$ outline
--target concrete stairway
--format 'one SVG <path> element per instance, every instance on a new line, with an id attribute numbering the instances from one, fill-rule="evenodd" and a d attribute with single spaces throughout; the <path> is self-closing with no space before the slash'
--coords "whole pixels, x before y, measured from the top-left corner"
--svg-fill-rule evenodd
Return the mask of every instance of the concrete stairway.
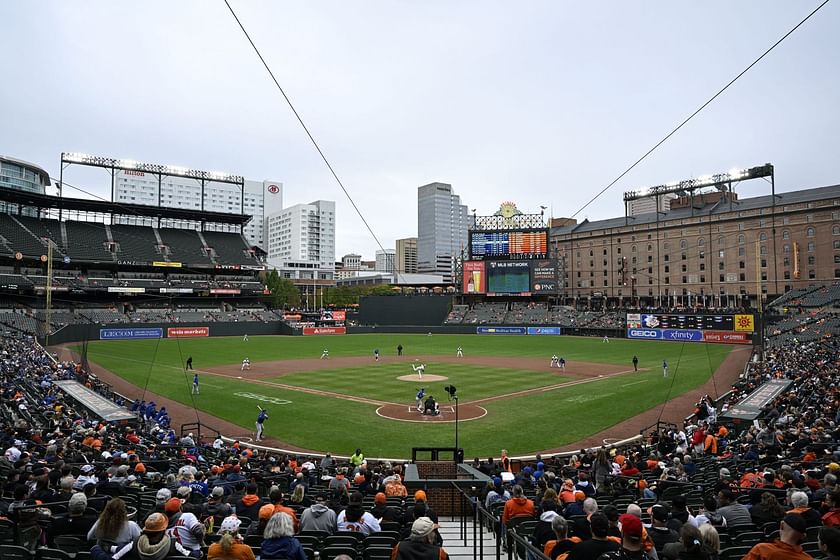
<path id="1" fill-rule="evenodd" d="M 474 539 L 473 521 L 469 520 L 467 524 L 466 545 L 461 535 L 460 522 L 458 518 L 445 517 L 441 516 L 439 520 L 440 526 L 439 530 L 444 542 L 444 547 L 452 560 L 472 560 L 476 554 L 475 558 L 490 560 L 496 558 L 496 541 L 493 534 L 485 528 L 478 527 L 478 537 L 483 543 L 483 555 L 478 557 L 479 545 Z M 501 558 L 506 559 L 508 555 L 503 553 Z"/>

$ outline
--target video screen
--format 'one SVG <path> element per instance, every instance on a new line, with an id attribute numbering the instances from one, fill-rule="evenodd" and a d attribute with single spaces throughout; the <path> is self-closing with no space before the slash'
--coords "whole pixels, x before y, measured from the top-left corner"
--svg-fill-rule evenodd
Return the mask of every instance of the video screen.
<path id="1" fill-rule="evenodd" d="M 510 295 L 530 295 L 530 263 L 527 261 L 492 261 L 486 263 L 487 281 L 487 294 Z"/>

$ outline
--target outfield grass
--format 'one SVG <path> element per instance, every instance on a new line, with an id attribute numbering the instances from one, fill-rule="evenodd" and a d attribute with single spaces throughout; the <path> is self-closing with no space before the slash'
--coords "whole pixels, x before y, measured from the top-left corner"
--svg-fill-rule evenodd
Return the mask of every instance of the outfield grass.
<path id="1" fill-rule="evenodd" d="M 462 404 L 477 399 L 560 383 L 565 379 L 550 372 L 436 362 L 434 356 L 453 356 L 459 344 L 467 356 L 521 356 L 548 360 L 553 353 L 565 357 L 571 367 L 575 361 L 625 365 L 630 369 L 634 353 L 650 371 L 486 403 L 487 417 L 459 424 L 461 443 L 468 457 L 497 455 L 503 446 L 513 454 L 523 454 L 575 442 L 664 402 L 670 389 L 673 397 L 703 384 L 731 350 L 729 346 L 614 339 L 607 345 L 600 338 L 513 336 L 378 334 L 324 337 L 253 337 L 246 343 L 239 337 L 90 342 L 87 358 L 142 388 L 208 412 L 244 427 L 243 433 L 253 430 L 257 401 L 234 394 L 247 392 L 290 403 L 268 405 L 271 415 L 266 427 L 267 435 L 311 449 L 349 455 L 359 445 L 370 456 L 409 457 L 411 446 L 451 446 L 454 442 L 453 424 L 415 424 L 382 419 L 375 415 L 376 406 L 209 375 L 201 376 L 202 394 L 193 401 L 190 394 L 191 374 L 183 372 L 183 362 L 191 354 L 197 369 L 239 363 L 246 355 L 254 363 L 287 359 L 318 358 L 325 347 L 332 357 L 371 356 L 371 364 L 287 374 L 273 381 L 391 402 L 412 402 L 416 384 L 395 379 L 412 372 L 407 363 L 373 362 L 372 351 L 378 347 L 384 356 L 395 355 L 399 343 L 408 357 L 422 356 L 427 365 L 426 373 L 447 375 L 447 381 L 426 384 L 427 390 L 445 402 L 444 384 L 456 384 Z M 670 363 L 670 378 L 662 379 L 661 363 L 664 358 Z"/>

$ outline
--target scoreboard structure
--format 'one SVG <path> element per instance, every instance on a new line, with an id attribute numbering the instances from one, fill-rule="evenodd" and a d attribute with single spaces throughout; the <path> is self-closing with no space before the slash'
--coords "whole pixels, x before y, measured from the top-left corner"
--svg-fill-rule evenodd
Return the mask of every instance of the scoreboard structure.
<path id="1" fill-rule="evenodd" d="M 463 262 L 462 293 L 491 296 L 521 296 L 554 295 L 559 293 L 559 267 L 557 261 L 549 256 L 549 229 L 545 225 L 543 214 L 522 214 L 512 202 L 504 202 L 494 216 L 475 216 L 475 223 L 468 233 L 468 259 Z"/>
<path id="2" fill-rule="evenodd" d="M 752 344 L 755 336 L 756 317 L 752 314 L 727 314 L 723 315 L 703 314 L 688 314 L 628 313 L 626 317 L 627 337 L 633 339 L 666 340 L 686 342 L 706 342 L 736 344 Z"/>

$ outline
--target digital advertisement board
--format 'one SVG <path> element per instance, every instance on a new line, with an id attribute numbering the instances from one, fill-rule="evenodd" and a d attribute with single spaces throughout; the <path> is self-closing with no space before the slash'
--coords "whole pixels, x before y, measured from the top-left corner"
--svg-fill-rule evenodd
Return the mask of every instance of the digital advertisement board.
<path id="1" fill-rule="evenodd" d="M 754 316 L 750 314 L 726 315 L 696 314 L 650 314 L 628 313 L 626 319 L 627 328 L 679 329 L 754 332 Z"/>
<path id="2" fill-rule="evenodd" d="M 510 295 L 531 296 L 530 275 L 530 262 L 526 261 L 488 261 L 485 268 L 487 279 L 487 295 L 491 296 L 496 295 Z"/>
<path id="3" fill-rule="evenodd" d="M 547 257 L 548 251 L 548 229 L 538 230 L 502 230 L 494 231 L 478 230 L 469 232 L 469 246 L 471 259 L 476 261 L 490 259 L 506 260 L 517 259 L 543 259 Z"/>
<path id="4" fill-rule="evenodd" d="M 558 294 L 558 269 L 557 262 L 552 260 L 536 260 L 531 262 L 531 291 L 534 295 L 545 294 Z"/>
<path id="5" fill-rule="evenodd" d="M 486 282 L 485 263 L 482 261 L 465 261 L 463 264 L 463 293 L 467 294 L 471 293 L 480 294 L 486 293 Z"/>

